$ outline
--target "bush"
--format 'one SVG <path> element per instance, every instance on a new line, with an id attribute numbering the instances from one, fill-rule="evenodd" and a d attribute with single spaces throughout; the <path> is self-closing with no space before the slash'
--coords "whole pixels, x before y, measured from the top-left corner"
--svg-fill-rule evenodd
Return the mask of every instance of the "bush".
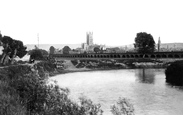
<path id="1" fill-rule="evenodd" d="M 171 84 L 174 85 L 179 86 L 183 86 L 183 61 L 178 61 L 171 63 L 170 66 L 167 67 L 165 71 L 166 78 L 166 82 Z"/>
<path id="2" fill-rule="evenodd" d="M 22 106 L 19 99 L 18 95 L 16 94 L 14 89 L 10 87 L 9 87 L 7 82 L 0 81 L 0 115 L 24 115 L 26 114 L 26 110 L 25 107 Z"/>
<path id="3" fill-rule="evenodd" d="M 30 55 L 30 59 L 39 60 L 44 60 L 45 58 L 43 57 L 48 56 L 48 52 L 44 50 L 40 49 L 34 49 L 32 50 L 31 50 L 27 53 Z"/>
<path id="4" fill-rule="evenodd" d="M 25 65 L 11 66 L 5 68 L 1 68 L 0 71 L 0 103 L 4 108 L 0 107 L 0 113 L 9 115 L 7 114 L 30 115 L 89 115 L 87 114 L 98 115 L 101 111 L 99 106 L 94 104 L 89 100 L 85 99 L 80 99 L 80 103 L 76 103 L 71 100 L 68 98 L 69 92 L 69 91 L 70 90 L 61 88 L 57 85 L 48 85 L 48 76 L 46 76 L 45 71 L 52 71 L 49 67 L 45 67 L 50 65 L 46 63 L 45 63 L 33 67 Z M 12 110 L 8 113 L 6 112 L 10 110 Z"/>
<path id="5" fill-rule="evenodd" d="M 74 66 L 78 64 L 78 60 L 71 60 L 71 61 Z"/>
<path id="6" fill-rule="evenodd" d="M 134 115 L 134 108 L 132 104 L 128 102 L 130 101 L 129 100 L 125 98 L 119 98 L 117 102 L 115 102 L 117 103 L 111 106 L 111 111 L 113 115 Z"/>

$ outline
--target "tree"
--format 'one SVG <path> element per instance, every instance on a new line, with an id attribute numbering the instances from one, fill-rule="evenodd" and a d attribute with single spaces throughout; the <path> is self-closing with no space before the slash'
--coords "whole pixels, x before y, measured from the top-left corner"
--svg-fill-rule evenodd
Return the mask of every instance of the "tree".
<path id="1" fill-rule="evenodd" d="M 49 50 L 50 52 L 50 54 L 54 54 L 55 53 L 55 49 L 52 45 Z"/>
<path id="2" fill-rule="evenodd" d="M 41 50 L 37 49 L 34 49 L 30 51 L 30 61 L 33 60 L 42 60 L 44 58 L 42 53 Z"/>
<path id="3" fill-rule="evenodd" d="M 183 61 L 176 61 L 172 63 L 166 68 L 165 72 L 166 78 L 166 82 L 172 84 L 170 85 L 179 86 L 183 86 L 183 70 L 182 72 L 183 68 Z"/>
<path id="4" fill-rule="evenodd" d="M 139 32 L 141 33 L 137 33 L 135 40 L 134 46 L 139 53 L 149 53 L 154 52 L 155 48 L 155 42 L 152 35 L 150 34 L 145 33 L 147 32 Z"/>
<path id="5" fill-rule="evenodd" d="M 99 47 L 95 47 L 94 50 L 95 53 L 99 53 L 100 51 Z"/>
<path id="6" fill-rule="evenodd" d="M 6 65 L 10 60 L 12 65 L 14 61 L 14 59 L 17 55 L 20 59 L 21 58 L 27 53 L 26 48 L 23 44 L 23 42 L 18 40 L 15 40 L 8 36 L 4 36 L 0 39 L 2 44 L 3 44 L 3 49 L 4 47 L 2 57 L 0 63 L 4 65 Z"/>
<path id="7" fill-rule="evenodd" d="M 71 48 L 68 46 L 64 46 L 63 50 L 63 54 L 69 54 L 69 51 L 71 51 Z"/>
<path id="8" fill-rule="evenodd" d="M 41 49 L 33 49 L 34 50 L 30 50 L 28 53 L 30 56 L 30 61 L 33 60 L 44 60 L 44 56 L 47 56 L 48 54 L 49 53 L 45 50 Z"/>
<path id="9" fill-rule="evenodd" d="M 14 59 L 17 55 L 20 59 L 21 58 L 26 55 L 27 51 L 26 52 L 26 47 L 24 46 L 22 41 L 17 40 L 13 40 L 13 42 L 10 46 L 10 47 L 12 50 L 11 55 L 10 53 L 11 63 L 12 65 L 14 61 Z"/>
<path id="10" fill-rule="evenodd" d="M 0 47 L 2 43 L 1 41 L 2 39 L 2 35 L 0 31 Z"/>

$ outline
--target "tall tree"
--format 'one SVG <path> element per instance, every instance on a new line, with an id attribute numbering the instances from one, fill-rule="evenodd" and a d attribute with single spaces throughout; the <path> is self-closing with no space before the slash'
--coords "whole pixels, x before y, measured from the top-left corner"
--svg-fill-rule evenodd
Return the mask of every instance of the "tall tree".
<path id="1" fill-rule="evenodd" d="M 145 33 L 147 32 L 139 32 L 141 33 L 137 33 L 135 40 L 134 46 L 139 53 L 149 53 L 154 52 L 155 48 L 155 42 L 152 35 L 150 34 Z"/>
<path id="2" fill-rule="evenodd" d="M 15 40 L 8 36 L 3 36 L 1 39 L 1 41 L 3 45 L 3 52 L 0 63 L 4 65 L 6 65 L 10 60 L 13 65 L 14 59 L 17 55 L 20 59 L 21 58 L 27 53 L 26 48 L 23 44 L 23 42 L 18 40 Z"/>
<path id="3" fill-rule="evenodd" d="M 63 54 L 69 54 L 69 51 L 71 51 L 71 48 L 68 46 L 64 46 L 63 50 Z"/>
<path id="4" fill-rule="evenodd" d="M 49 50 L 50 52 L 50 54 L 54 54 L 55 53 L 55 49 L 52 45 Z"/>

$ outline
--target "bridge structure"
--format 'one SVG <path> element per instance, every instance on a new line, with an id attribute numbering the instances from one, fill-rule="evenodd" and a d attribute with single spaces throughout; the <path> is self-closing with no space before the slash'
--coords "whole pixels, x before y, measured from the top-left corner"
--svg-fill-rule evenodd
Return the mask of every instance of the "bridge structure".
<path id="1" fill-rule="evenodd" d="M 180 59 L 182 58 L 183 60 L 183 52 L 157 52 L 144 54 L 133 52 L 129 52 L 127 53 L 95 53 L 79 54 L 52 54 L 51 57 L 58 59 L 58 58 L 60 59 L 64 58 L 62 59 L 162 59 L 171 58 Z"/>

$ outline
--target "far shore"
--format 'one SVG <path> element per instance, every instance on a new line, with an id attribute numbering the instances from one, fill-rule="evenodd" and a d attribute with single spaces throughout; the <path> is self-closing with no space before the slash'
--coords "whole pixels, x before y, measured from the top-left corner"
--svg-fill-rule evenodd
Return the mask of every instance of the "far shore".
<path id="1" fill-rule="evenodd" d="M 68 60 L 64 59 L 62 64 L 62 68 L 59 69 L 58 67 L 57 72 L 54 73 L 49 76 L 54 76 L 56 75 L 69 73 L 80 72 L 97 71 L 114 70 L 131 69 L 145 69 L 143 68 L 148 69 L 165 69 L 172 61 L 173 60 L 167 61 L 168 60 L 161 62 L 143 62 L 137 63 L 139 62 L 135 62 L 128 64 L 130 63 L 118 63 L 118 62 L 114 64 L 113 62 L 109 64 L 112 64 L 110 65 L 101 65 L 97 66 L 98 62 L 88 62 L 75 60 L 75 62 L 72 62 L 72 60 Z M 106 64 L 106 63 L 107 62 L 103 63 Z M 75 63 L 77 64 L 72 64 Z"/>

